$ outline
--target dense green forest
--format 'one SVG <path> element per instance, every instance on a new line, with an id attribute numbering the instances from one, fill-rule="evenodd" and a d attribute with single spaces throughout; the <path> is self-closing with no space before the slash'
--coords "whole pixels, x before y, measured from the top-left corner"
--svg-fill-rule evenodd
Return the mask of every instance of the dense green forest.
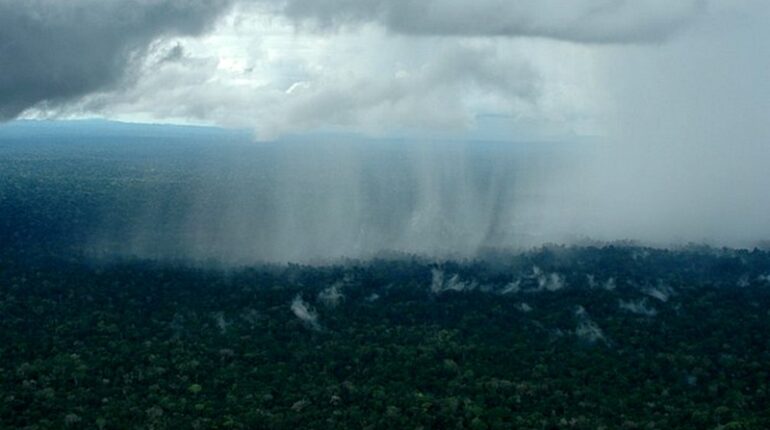
<path id="1" fill-rule="evenodd" d="M 522 255 L 497 255 L 483 262 L 439 263 L 407 258 L 323 267 L 271 266 L 222 271 L 137 261 L 90 266 L 58 259 L 18 260 L 6 249 L 0 264 L 0 418 L 3 428 L 53 429 L 64 428 L 511 428 L 645 429 L 700 428 L 760 429 L 769 427 L 770 293 L 768 252 L 701 249 L 675 251 L 613 246 L 601 248 L 545 248 Z"/>
<path id="2" fill-rule="evenodd" d="M 230 267 L 128 258 L 95 258 L 80 246 L 107 206 L 114 215 L 130 210 L 149 174 L 112 153 L 87 159 L 37 157 L 27 149 L 23 157 L 6 152 L 0 159 L 0 428 L 47 429 L 339 429 L 770 429 L 770 253 L 761 249 L 739 250 L 691 246 L 666 251 L 626 243 L 576 247 L 548 246 L 521 253 L 489 250 L 475 259 L 449 261 L 402 255 L 316 266 L 285 264 Z M 159 194 L 171 184 L 188 180 L 182 167 L 154 179 L 153 188 Z"/>

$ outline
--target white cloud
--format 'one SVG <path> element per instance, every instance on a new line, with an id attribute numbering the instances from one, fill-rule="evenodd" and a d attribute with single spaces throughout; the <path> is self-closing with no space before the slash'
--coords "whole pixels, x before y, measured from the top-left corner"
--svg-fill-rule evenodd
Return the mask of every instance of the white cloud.
<path id="1" fill-rule="evenodd" d="M 575 312 L 575 316 L 577 320 L 577 325 L 575 331 L 575 335 L 579 338 L 589 343 L 595 343 L 601 341 L 605 343 L 608 343 L 603 331 L 591 318 L 583 306 L 578 306 Z"/>
<path id="2" fill-rule="evenodd" d="M 675 293 L 673 289 L 665 284 L 659 283 L 657 287 L 649 286 L 642 289 L 642 293 L 643 293 L 662 302 L 667 302 L 674 293 Z"/>
<path id="3" fill-rule="evenodd" d="M 318 293 L 318 300 L 326 306 L 330 308 L 333 308 L 337 306 L 345 299 L 345 295 L 341 291 L 343 284 L 342 282 L 337 282 Z"/>
<path id="4" fill-rule="evenodd" d="M 318 321 L 318 316 L 314 309 L 309 304 L 303 300 L 302 296 L 298 294 L 293 300 L 290 306 L 290 308 L 294 315 L 309 327 L 314 330 L 320 330 L 320 325 Z"/>
<path id="5" fill-rule="evenodd" d="M 287 19 L 271 15 L 263 6 L 241 6 L 218 23 L 213 32 L 203 37 L 157 40 L 138 70 L 139 78 L 133 84 L 91 94 L 63 107 L 43 108 L 26 115 L 90 116 L 94 114 L 126 120 L 213 124 L 255 129 L 260 138 L 271 138 L 282 134 L 321 130 L 339 130 L 377 134 L 431 130 L 460 132 L 475 127 L 478 115 L 494 114 L 507 119 L 502 131 L 505 138 L 534 138 L 597 132 L 597 104 L 601 97 L 592 76 L 592 48 L 539 40 L 480 38 L 454 38 L 397 36 L 371 24 L 331 33 L 299 32 Z"/>
<path id="6" fill-rule="evenodd" d="M 639 300 L 632 300 L 628 301 L 620 300 L 618 305 L 620 309 L 628 311 L 635 314 L 652 317 L 657 315 L 657 310 L 653 307 L 648 304 L 646 299 Z"/>
<path id="7" fill-rule="evenodd" d="M 476 289 L 478 286 L 475 281 L 467 282 L 461 280 L 458 274 L 454 274 L 447 279 L 444 272 L 442 270 L 433 268 L 432 273 L 431 292 L 435 294 L 440 294 L 447 291 L 454 291 L 458 292 L 463 291 L 470 291 Z"/>

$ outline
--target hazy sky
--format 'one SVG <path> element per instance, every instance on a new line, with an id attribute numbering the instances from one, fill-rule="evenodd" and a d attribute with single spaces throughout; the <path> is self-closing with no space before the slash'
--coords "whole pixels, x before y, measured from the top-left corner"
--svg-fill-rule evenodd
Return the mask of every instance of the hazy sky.
<path id="1" fill-rule="evenodd" d="M 556 221 L 560 229 L 601 238 L 712 240 L 733 242 L 770 237 L 770 181 L 766 170 L 770 160 L 770 2 L 761 0 L 67 0 L 0 0 L 0 119 L 101 117 L 133 121 L 207 124 L 251 128 L 259 139 L 324 130 L 352 132 L 368 135 L 458 135 L 482 128 L 494 140 L 568 140 L 583 136 L 601 136 L 602 149 L 576 173 L 564 173 Z"/>

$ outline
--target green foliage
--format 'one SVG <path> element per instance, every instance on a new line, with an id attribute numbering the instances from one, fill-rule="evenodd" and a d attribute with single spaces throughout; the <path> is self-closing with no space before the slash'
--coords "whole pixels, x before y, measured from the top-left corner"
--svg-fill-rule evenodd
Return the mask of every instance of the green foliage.
<path id="1" fill-rule="evenodd" d="M 628 247 L 546 248 L 528 254 L 490 256 L 486 261 L 439 264 L 417 260 L 377 261 L 325 267 L 267 266 L 224 272 L 138 261 L 93 266 L 43 255 L 33 261 L 6 248 L 0 264 L 0 427 L 39 429 L 82 428 L 371 428 L 576 429 L 615 428 L 713 428 L 760 429 L 769 427 L 770 347 L 770 287 L 761 276 L 770 265 L 770 255 L 762 252 L 693 249 L 676 252 Z M 512 280 L 530 277 L 533 266 L 564 275 L 566 287 L 556 291 L 502 292 Z M 435 267 L 487 287 L 436 294 L 430 291 L 431 273 Z M 289 307 L 300 292 L 318 311 L 321 330 L 302 324 Z M 343 279 L 345 300 L 333 308 L 317 303 L 318 292 Z M 588 317 L 607 341 L 587 342 L 578 333 Z M 645 298 L 656 314 L 635 313 L 618 305 Z M 616 288 L 588 285 L 587 274 L 600 281 L 614 277 Z M 652 298 L 649 288 L 667 289 L 668 301 Z M 749 274 L 750 286 L 737 287 L 735 274 Z M 739 261 L 737 269 L 721 270 L 724 261 Z"/>

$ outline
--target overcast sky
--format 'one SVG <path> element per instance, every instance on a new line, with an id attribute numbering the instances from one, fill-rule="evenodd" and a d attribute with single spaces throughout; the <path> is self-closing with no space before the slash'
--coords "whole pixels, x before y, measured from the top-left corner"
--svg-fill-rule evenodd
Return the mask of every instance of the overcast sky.
<path id="1" fill-rule="evenodd" d="M 763 0 L 475 0 L 67 0 L 0 0 L 0 120 L 21 117 L 102 117 L 136 121 L 194 123 L 251 128 L 262 138 L 321 129 L 336 129 L 382 135 L 397 131 L 460 130 L 477 127 L 479 117 L 507 118 L 499 132 L 511 138 L 547 138 L 578 135 L 604 135 L 617 130 L 619 116 L 635 91 L 665 91 L 682 83 L 697 88 L 703 73 L 714 67 L 725 69 L 721 80 L 743 79 L 746 86 L 765 85 L 763 71 L 747 77 L 733 62 L 750 49 L 761 67 L 768 55 L 768 7 Z M 692 64 L 687 78 L 660 73 L 653 77 L 642 75 L 641 69 L 675 67 L 674 62 Z M 712 91 L 714 82 L 706 82 L 703 91 Z"/>
<path id="2" fill-rule="evenodd" d="M 207 124 L 252 129 L 258 139 L 272 139 L 280 135 L 332 130 L 373 135 L 463 135 L 471 129 L 498 140 L 564 140 L 599 135 L 606 146 L 577 178 L 564 178 L 564 197 L 575 201 L 559 209 L 559 221 L 595 236 L 660 236 L 746 238 L 770 235 L 767 164 L 770 160 L 770 2 L 763 0 L 29 0 L 0 0 L 0 119 L 99 117 L 132 121 Z M 693 223 L 692 212 L 702 214 Z"/>
<path id="3" fill-rule="evenodd" d="M 198 123 L 252 128 L 262 137 L 320 129 L 334 129 L 379 134 L 403 130 L 460 130 L 475 126 L 478 116 L 491 115 L 509 117 L 507 133 L 523 138 L 606 133 L 615 90 L 610 83 L 618 65 L 655 52 L 671 51 L 676 41 L 709 31 L 715 21 L 728 23 L 719 31 L 731 33 L 745 26 L 738 16 L 767 12 L 761 1 L 649 0 L 517 0 L 285 0 L 0 0 L 0 118 L 29 117 L 101 117 L 139 121 Z"/>

